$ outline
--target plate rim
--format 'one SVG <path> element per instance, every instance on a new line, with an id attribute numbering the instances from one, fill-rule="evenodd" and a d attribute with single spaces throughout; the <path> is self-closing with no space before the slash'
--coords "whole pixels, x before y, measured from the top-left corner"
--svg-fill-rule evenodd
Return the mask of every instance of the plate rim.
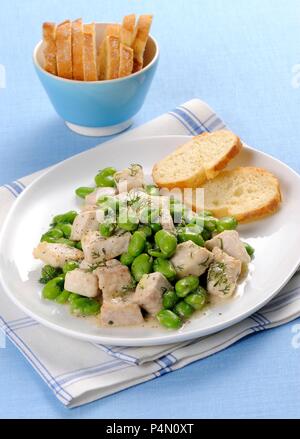
<path id="1" fill-rule="evenodd" d="M 245 311 L 240 313 L 234 318 L 223 319 L 220 323 L 211 325 L 199 331 L 196 329 L 182 333 L 178 332 L 171 332 L 164 335 L 152 336 L 145 338 L 121 338 L 115 337 L 115 341 L 111 336 L 86 334 L 81 333 L 73 329 L 63 327 L 33 312 L 19 300 L 15 296 L 11 291 L 5 279 L 5 270 L 3 265 L 0 260 L 0 280 L 4 291 L 8 298 L 20 309 L 27 315 L 47 327 L 66 336 L 85 341 L 100 343 L 104 345 L 133 346 L 142 346 L 161 345 L 186 341 L 213 334 L 231 326 L 243 320 L 260 309 L 272 299 L 289 281 L 300 266 L 300 253 L 298 259 L 290 270 L 286 277 L 284 282 L 279 286 L 274 288 L 269 295 L 254 306 Z M 21 201 L 40 180 L 47 177 L 51 172 L 60 168 L 67 162 L 84 155 L 88 152 L 98 149 L 100 153 L 103 145 L 108 146 L 112 143 L 119 143 L 123 141 L 128 141 L 132 142 L 162 138 L 178 138 L 187 139 L 194 136 L 182 135 L 168 135 L 146 136 L 136 137 L 131 140 L 129 136 L 125 135 L 120 138 L 110 140 L 87 150 L 83 151 L 53 165 L 47 169 L 42 174 L 32 181 L 16 199 L 8 212 L 0 232 L 0 252 L 1 254 L 6 230 L 9 226 L 10 220 Z M 284 167 L 288 172 L 293 174 L 298 179 L 300 185 L 300 175 L 292 168 L 277 158 L 269 154 L 251 147 L 243 142 L 243 147 L 247 150 L 260 154 L 278 163 L 280 167 Z"/>

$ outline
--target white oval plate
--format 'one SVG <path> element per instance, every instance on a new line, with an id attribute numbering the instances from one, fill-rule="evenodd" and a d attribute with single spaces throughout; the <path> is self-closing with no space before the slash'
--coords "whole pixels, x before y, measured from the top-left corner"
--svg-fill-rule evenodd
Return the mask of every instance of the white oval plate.
<path id="1" fill-rule="evenodd" d="M 91 185 L 97 170 L 106 166 L 114 166 L 121 169 L 132 163 L 143 164 L 146 174 L 150 175 L 153 164 L 189 138 L 183 136 L 170 136 L 130 140 L 120 138 L 73 157 L 55 166 L 28 187 L 17 200 L 9 213 L 1 234 L 0 245 L 0 272 L 4 289 L 14 303 L 30 316 L 46 326 L 67 335 L 89 341 L 112 345 L 133 346 L 151 345 L 173 343 L 207 335 L 221 330 L 240 321 L 267 303 L 287 282 L 300 264 L 300 253 L 299 249 L 300 235 L 299 221 L 300 215 L 300 176 L 280 161 L 246 146 L 230 166 L 247 165 L 263 167 L 274 173 L 280 179 L 283 196 L 283 203 L 279 212 L 267 219 L 238 227 L 242 237 L 254 246 L 256 251 L 253 263 L 254 270 L 246 284 L 243 292 L 239 291 L 235 297 L 213 307 L 204 314 L 195 315 L 184 327 L 177 331 L 170 331 L 160 327 L 100 328 L 94 319 L 73 317 L 66 306 L 62 306 L 40 298 L 41 285 L 37 282 L 40 275 L 41 263 L 33 259 L 32 254 L 33 247 L 38 243 L 41 235 L 46 229 L 53 215 L 79 207 L 73 191 L 78 187 Z"/>

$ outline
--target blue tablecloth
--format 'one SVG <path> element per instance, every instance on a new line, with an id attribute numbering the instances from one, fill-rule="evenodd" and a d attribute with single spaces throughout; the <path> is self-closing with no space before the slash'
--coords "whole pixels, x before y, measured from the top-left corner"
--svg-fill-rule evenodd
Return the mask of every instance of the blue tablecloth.
<path id="1" fill-rule="evenodd" d="M 300 151 L 298 144 L 300 133 L 299 115 L 300 99 L 300 49 L 299 43 L 300 3 L 296 0 L 188 0 L 161 0 L 157 2 L 113 0 L 43 0 L 3 0 L 1 4 L 0 27 L 0 185 L 52 164 L 105 140 L 80 137 L 70 132 L 54 112 L 34 73 L 31 61 L 31 51 L 40 37 L 40 23 L 46 20 L 61 21 L 66 18 L 83 17 L 85 21 L 101 21 L 120 20 L 123 15 L 130 12 L 151 12 L 155 15 L 153 31 L 161 47 L 161 60 L 153 85 L 144 107 L 135 119 L 135 126 L 193 97 L 198 97 L 208 102 L 236 132 L 250 144 L 281 159 L 300 172 Z M 158 417 L 200 417 L 300 417 L 299 357 L 300 353 L 300 322 L 296 321 L 282 327 L 250 337 L 223 352 L 173 373 L 74 410 L 64 409 L 17 350 L 8 341 L 5 349 L 0 349 L 0 417 L 46 418 L 51 417 L 61 418 Z"/>

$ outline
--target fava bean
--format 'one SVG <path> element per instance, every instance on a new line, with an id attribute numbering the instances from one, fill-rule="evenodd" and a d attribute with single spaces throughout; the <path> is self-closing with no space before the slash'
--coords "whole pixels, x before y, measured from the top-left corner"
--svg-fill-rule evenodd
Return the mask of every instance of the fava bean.
<path id="1" fill-rule="evenodd" d="M 122 254 L 120 258 L 120 262 L 124 265 L 129 266 L 131 265 L 134 259 L 134 258 L 135 257 L 128 254 L 130 253 L 126 252 Z"/>
<path id="2" fill-rule="evenodd" d="M 69 297 L 71 293 L 69 291 L 65 290 L 63 290 L 55 299 L 56 302 L 60 304 L 64 304 L 68 302 Z"/>
<path id="3" fill-rule="evenodd" d="M 112 209 L 116 214 L 119 210 L 119 208 L 120 204 L 118 200 L 113 197 L 107 196 L 101 196 L 97 201 L 97 205 L 104 209 L 106 208 L 108 209 Z"/>
<path id="4" fill-rule="evenodd" d="M 217 228 L 217 219 L 211 216 L 205 216 L 204 219 L 203 224 L 204 222 L 204 228 L 209 231 L 212 232 L 214 232 Z"/>
<path id="5" fill-rule="evenodd" d="M 181 327 L 182 323 L 182 322 L 179 316 L 177 315 L 172 311 L 168 309 L 163 309 L 156 316 L 160 324 L 165 327 L 171 329 L 177 329 Z"/>
<path id="6" fill-rule="evenodd" d="M 219 219 L 217 223 L 217 230 L 219 233 L 225 230 L 234 230 L 237 228 L 238 224 L 237 220 L 233 217 L 227 216 L 229 217 L 224 217 Z"/>
<path id="7" fill-rule="evenodd" d="M 131 238 L 128 248 L 128 252 L 130 255 L 135 257 L 142 253 L 145 247 L 146 239 L 145 235 L 144 233 L 140 231 L 135 231 L 137 232 L 134 232 Z"/>
<path id="8" fill-rule="evenodd" d="M 192 276 L 187 276 L 183 278 L 176 282 L 175 287 L 176 292 L 179 297 L 184 297 L 191 292 L 197 289 L 199 285 L 199 278 L 196 276 L 194 276 L 190 275 Z"/>
<path id="9" fill-rule="evenodd" d="M 119 219 L 118 223 L 118 227 L 124 230 L 129 231 L 134 231 L 138 228 L 138 224 L 139 224 L 137 219 L 133 218 L 128 218 L 127 221 L 122 221 L 122 223 Z"/>
<path id="10" fill-rule="evenodd" d="M 148 238 L 152 236 L 152 230 L 150 226 L 146 225 L 141 225 L 138 227 L 138 231 L 140 231 L 144 233 L 147 239 Z"/>
<path id="11" fill-rule="evenodd" d="M 252 257 L 254 255 L 255 251 L 255 250 L 250 244 L 246 243 L 244 243 L 245 248 L 249 256 Z"/>
<path id="12" fill-rule="evenodd" d="M 151 227 L 153 233 L 157 233 L 158 231 L 162 229 L 162 227 L 160 223 L 150 223 L 150 227 Z"/>
<path id="13" fill-rule="evenodd" d="M 57 242 L 56 241 L 56 240 L 63 237 L 63 231 L 58 228 L 55 228 L 51 229 L 47 232 L 43 234 L 41 238 L 41 242 L 45 241 L 51 243 Z"/>
<path id="14" fill-rule="evenodd" d="M 95 177 L 95 182 L 97 187 L 115 187 L 116 185 L 114 178 L 114 174 L 116 173 L 116 169 L 111 167 L 109 167 L 100 171 Z"/>
<path id="15" fill-rule="evenodd" d="M 203 287 L 202 289 L 196 291 L 187 295 L 184 299 L 184 301 L 194 308 L 195 310 L 199 310 L 203 308 L 205 306 L 207 298 L 207 294 Z M 203 291 L 204 289 L 204 293 Z"/>
<path id="16" fill-rule="evenodd" d="M 178 234 L 177 232 L 178 240 L 179 242 L 183 242 L 191 240 L 192 241 L 196 244 L 203 247 L 205 243 L 199 231 L 199 227 L 196 225 L 189 225 L 178 229 Z"/>
<path id="17" fill-rule="evenodd" d="M 56 227 L 62 231 L 65 238 L 69 239 L 72 231 L 72 226 L 70 224 L 66 224 L 62 223 L 63 224 L 57 224 Z"/>
<path id="18" fill-rule="evenodd" d="M 77 196 L 84 199 L 84 198 L 95 190 L 94 188 L 88 187 L 80 187 L 76 189 L 75 192 Z"/>
<path id="19" fill-rule="evenodd" d="M 173 290 L 167 290 L 163 295 L 163 300 L 162 298 L 163 303 L 163 307 L 166 309 L 171 309 L 175 306 L 179 299 L 175 291 Z"/>
<path id="20" fill-rule="evenodd" d="M 162 229 L 155 234 L 155 241 L 162 253 L 168 257 L 170 257 L 175 253 L 177 245 L 177 240 L 175 236 L 169 232 L 165 230 Z"/>
<path id="21" fill-rule="evenodd" d="M 152 249 L 148 249 L 148 251 L 147 251 L 150 256 L 157 258 L 162 258 L 166 259 L 167 257 L 167 256 L 163 254 L 160 250 L 161 249 L 155 248 L 150 248 Z"/>
<path id="22" fill-rule="evenodd" d="M 78 262 L 74 261 L 69 261 L 65 263 L 63 267 L 63 273 L 67 274 L 66 273 L 75 269 L 79 267 L 79 266 Z"/>
<path id="23" fill-rule="evenodd" d="M 131 267 L 131 271 L 134 278 L 137 282 L 139 282 L 143 275 L 146 274 L 150 273 L 152 269 L 152 259 L 148 254 L 142 253 L 133 260 Z"/>
<path id="24" fill-rule="evenodd" d="M 57 215 L 54 217 L 52 222 L 55 226 L 57 224 L 66 223 L 73 224 L 74 220 L 77 215 L 77 212 L 75 211 L 70 211 L 63 214 Z"/>
<path id="25" fill-rule="evenodd" d="M 155 259 L 155 260 L 153 264 L 153 269 L 155 272 L 159 272 L 165 276 L 169 281 L 173 281 L 175 279 L 176 275 L 176 271 L 171 261 L 158 257 L 160 258 Z"/>
<path id="26" fill-rule="evenodd" d="M 81 241 L 77 241 L 79 242 L 76 242 L 75 247 L 80 250 L 82 251 L 82 248 Z"/>
<path id="27" fill-rule="evenodd" d="M 205 229 L 203 229 L 201 233 L 201 235 L 204 240 L 205 241 L 206 241 L 212 238 L 212 234 L 209 230 Z"/>
<path id="28" fill-rule="evenodd" d="M 84 297 L 75 293 L 71 293 L 68 298 L 68 302 L 72 303 L 73 301 L 79 298 Z"/>
<path id="29" fill-rule="evenodd" d="M 44 299 L 51 300 L 53 300 L 62 292 L 64 283 L 64 277 L 65 276 L 61 275 L 59 276 L 54 278 L 47 282 L 42 291 L 42 295 Z"/>
<path id="30" fill-rule="evenodd" d="M 100 234 L 104 237 L 110 237 L 114 232 L 116 228 L 116 225 L 108 222 L 106 222 L 99 225 L 99 230 Z"/>
<path id="31" fill-rule="evenodd" d="M 99 313 L 100 311 L 100 303 L 94 299 L 82 297 L 80 297 L 72 300 L 70 304 L 70 308 L 72 313 L 78 316 L 84 316 L 95 315 Z"/>
<path id="32" fill-rule="evenodd" d="M 60 238 L 55 241 L 57 243 L 64 244 L 71 247 L 75 247 L 76 246 L 76 242 L 69 239 L 64 238 Z"/>
<path id="33" fill-rule="evenodd" d="M 189 304 L 182 300 L 175 305 L 174 312 L 179 315 L 182 319 L 186 319 L 190 317 L 193 313 L 194 311 L 193 307 L 189 305 Z"/>

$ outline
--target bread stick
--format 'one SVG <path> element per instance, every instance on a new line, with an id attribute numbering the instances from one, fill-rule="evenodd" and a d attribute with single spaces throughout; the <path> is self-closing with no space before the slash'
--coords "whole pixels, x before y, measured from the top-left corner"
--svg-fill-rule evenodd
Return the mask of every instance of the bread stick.
<path id="1" fill-rule="evenodd" d="M 140 71 L 143 67 L 143 61 L 144 53 L 149 34 L 150 29 L 152 22 L 152 15 L 140 15 L 137 26 L 137 31 L 135 39 L 132 46 L 134 51 L 134 59 L 133 72 Z"/>
<path id="2" fill-rule="evenodd" d="M 78 19 L 72 22 L 72 57 L 73 79 L 78 80 L 84 80 L 83 57 L 83 28 L 82 19 Z"/>
<path id="3" fill-rule="evenodd" d="M 95 23 L 89 24 L 83 24 L 83 34 L 84 38 L 83 47 L 83 58 L 84 80 L 87 81 L 96 81 L 98 78 L 97 72 L 96 57 L 96 44 Z"/>
<path id="4" fill-rule="evenodd" d="M 48 72 L 57 76 L 56 50 L 56 23 L 46 22 L 43 25 L 43 42 L 44 64 L 44 69 Z"/>
<path id="5" fill-rule="evenodd" d="M 58 25 L 56 31 L 56 47 L 57 55 L 56 53 L 57 65 L 57 70 L 58 76 L 68 79 L 72 79 L 72 33 L 71 24 L 70 20 L 66 20 Z"/>
<path id="6" fill-rule="evenodd" d="M 124 44 L 120 43 L 120 57 L 119 68 L 119 72 L 118 76 L 120 77 L 124 77 L 129 75 L 132 73 L 133 65 L 133 49 Z"/>

